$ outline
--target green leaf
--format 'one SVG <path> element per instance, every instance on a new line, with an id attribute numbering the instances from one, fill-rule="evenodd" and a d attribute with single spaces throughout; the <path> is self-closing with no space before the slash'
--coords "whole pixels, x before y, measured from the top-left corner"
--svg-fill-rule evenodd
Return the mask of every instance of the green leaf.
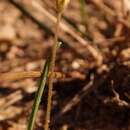
<path id="1" fill-rule="evenodd" d="M 37 92 L 35 96 L 34 104 L 33 105 L 31 114 L 29 120 L 27 130 L 33 130 L 35 122 L 37 111 L 38 113 L 38 109 L 41 99 L 45 86 L 49 71 L 50 64 L 50 60 L 51 60 L 50 56 L 49 56 L 45 64 L 42 72 L 41 75 L 39 83 L 39 86 Z"/>
<path id="2" fill-rule="evenodd" d="M 40 77 L 38 89 L 35 96 L 34 103 L 32 109 L 32 110 L 28 123 L 27 130 L 33 130 L 35 122 L 37 111 L 38 113 L 38 108 L 40 103 L 43 92 L 45 87 L 46 81 L 48 77 L 50 67 L 51 59 L 51 53 L 47 59 L 42 72 Z M 60 48 L 61 44 L 61 43 L 60 41 L 57 45 L 57 49 Z"/>

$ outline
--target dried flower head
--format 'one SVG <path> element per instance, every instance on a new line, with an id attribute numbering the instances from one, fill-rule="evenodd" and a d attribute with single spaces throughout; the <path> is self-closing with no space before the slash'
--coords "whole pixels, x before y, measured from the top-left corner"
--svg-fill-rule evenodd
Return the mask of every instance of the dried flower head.
<path id="1" fill-rule="evenodd" d="M 57 6 L 58 12 L 62 12 L 67 6 L 70 1 L 71 0 L 56 0 L 56 4 Z"/>

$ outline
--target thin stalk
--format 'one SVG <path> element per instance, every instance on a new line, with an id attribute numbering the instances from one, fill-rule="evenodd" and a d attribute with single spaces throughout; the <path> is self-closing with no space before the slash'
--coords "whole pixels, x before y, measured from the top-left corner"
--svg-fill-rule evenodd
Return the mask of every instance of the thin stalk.
<path id="1" fill-rule="evenodd" d="M 41 99 L 45 86 L 49 71 L 50 63 L 51 58 L 49 57 L 46 62 L 45 64 L 40 78 L 38 90 L 35 96 L 35 98 L 31 114 L 29 120 L 27 128 L 27 130 L 33 130 L 35 122 L 36 116 L 38 109 Z"/>
<path id="2" fill-rule="evenodd" d="M 80 11 L 82 22 L 84 25 L 86 23 L 86 19 L 87 15 L 85 9 L 85 0 L 79 0 L 80 4 Z"/>
<path id="3" fill-rule="evenodd" d="M 58 13 L 56 25 L 56 30 L 54 40 L 54 44 L 52 48 L 52 53 L 50 67 L 50 73 L 48 87 L 49 85 L 48 96 L 47 109 L 45 123 L 45 130 L 48 130 L 50 121 L 51 110 L 52 98 L 53 84 L 53 74 L 55 65 L 56 55 L 57 49 L 58 41 L 59 27 L 62 14 L 63 13 Z"/>

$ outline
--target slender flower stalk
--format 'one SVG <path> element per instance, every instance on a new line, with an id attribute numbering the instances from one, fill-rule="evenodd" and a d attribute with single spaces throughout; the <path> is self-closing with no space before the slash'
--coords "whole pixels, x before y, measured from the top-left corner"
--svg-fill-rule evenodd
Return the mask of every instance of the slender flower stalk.
<path id="1" fill-rule="evenodd" d="M 51 111 L 52 97 L 53 83 L 53 73 L 54 75 L 53 71 L 54 73 L 55 62 L 57 49 L 58 37 L 59 29 L 59 25 L 61 17 L 61 14 L 59 14 L 58 17 L 56 27 L 55 41 L 54 45 L 52 49 L 52 59 L 51 57 L 52 61 L 51 59 L 50 69 L 50 73 L 51 73 L 48 80 L 49 81 L 48 84 L 49 88 L 48 93 L 48 97 L 47 108 L 46 117 L 45 126 L 45 130 L 48 130 L 50 119 Z"/>
<path id="2" fill-rule="evenodd" d="M 66 6 L 68 5 L 69 1 L 70 0 L 56 0 L 56 2 L 58 13 L 56 25 L 56 29 L 55 33 L 54 42 L 52 49 L 52 54 L 50 66 L 50 73 L 51 73 L 49 77 L 49 81 L 48 85 L 49 87 L 48 94 L 48 98 L 47 109 L 45 123 L 45 130 L 48 130 L 49 128 L 49 127 L 51 112 L 52 97 L 53 83 L 53 75 L 55 64 L 56 56 L 58 41 L 59 30 L 61 18 L 62 16 L 62 14 Z"/>

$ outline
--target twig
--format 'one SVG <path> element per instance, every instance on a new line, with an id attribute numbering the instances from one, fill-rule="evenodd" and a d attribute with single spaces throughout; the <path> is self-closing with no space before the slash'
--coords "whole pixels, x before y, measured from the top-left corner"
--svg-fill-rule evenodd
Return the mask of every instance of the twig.
<path id="1" fill-rule="evenodd" d="M 105 80 L 105 78 L 106 80 L 108 76 L 107 74 L 101 79 L 99 80 L 98 78 L 100 77 L 96 77 L 92 74 L 91 74 L 89 83 L 86 85 L 76 94 L 75 95 L 72 99 L 68 102 L 67 103 L 64 107 L 63 105 L 63 109 L 57 114 L 56 115 L 54 118 L 53 123 L 52 121 L 52 126 L 58 122 L 60 118 L 61 117 L 68 112 L 81 101 L 84 97 L 95 89 L 96 89 L 100 86 L 102 85 Z"/>
<path id="2" fill-rule="evenodd" d="M 92 86 L 94 82 L 94 75 L 91 75 L 91 78 L 89 83 L 82 88 L 84 89 L 82 89 L 78 92 L 79 93 L 75 95 L 63 108 L 60 113 L 60 115 L 67 112 L 74 106 L 79 103 L 82 98 L 86 95 L 87 92 L 88 94 L 88 89 L 89 91 Z"/>

